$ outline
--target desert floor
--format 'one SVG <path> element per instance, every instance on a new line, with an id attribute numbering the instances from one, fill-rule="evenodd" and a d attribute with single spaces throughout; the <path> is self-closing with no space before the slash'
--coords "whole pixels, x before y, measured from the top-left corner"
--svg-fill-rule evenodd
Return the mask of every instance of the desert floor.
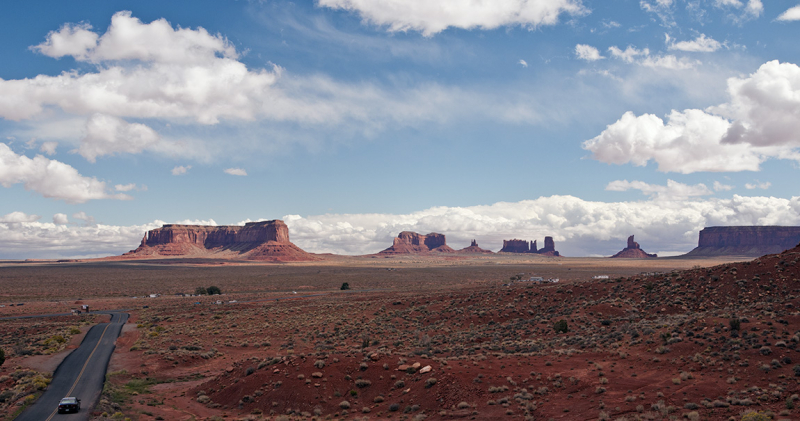
<path id="1" fill-rule="evenodd" d="M 263 264 L 218 260 L 167 259 L 143 261 L 35 262 L 0 262 L 0 317 L 68 312 L 84 303 L 92 310 L 124 309 L 132 315 L 119 340 L 108 371 L 106 388 L 92 419 L 172 420 L 361 419 L 730 419 L 755 410 L 779 420 L 798 417 L 800 320 L 800 272 L 797 265 L 800 249 L 781 254 L 759 258 L 678 259 L 551 258 L 521 255 L 466 256 L 332 257 L 311 263 Z M 65 353 L 77 346 L 88 327 L 108 316 L 92 314 L 0 321 L 0 344 L 7 357 L 0 370 L 0 412 L 9 419 L 42 390 Z M 213 285 L 222 289 L 222 296 L 182 296 Z M 532 276 L 560 279 L 556 285 L 519 282 Z"/>

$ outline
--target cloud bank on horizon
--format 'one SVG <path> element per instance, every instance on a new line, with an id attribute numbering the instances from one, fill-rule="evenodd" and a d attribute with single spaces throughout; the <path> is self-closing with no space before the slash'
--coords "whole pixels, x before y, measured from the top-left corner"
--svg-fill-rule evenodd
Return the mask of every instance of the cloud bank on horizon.
<path id="1" fill-rule="evenodd" d="M 798 191 L 794 182 L 800 163 L 800 71 L 794 50 L 781 41 L 796 31 L 800 5 L 781 10 L 757 0 L 712 0 L 684 3 L 667 0 L 646 0 L 618 8 L 587 0 L 417 0 L 374 2 L 363 0 L 318 0 L 312 5 L 220 4 L 238 18 L 235 25 L 216 18 L 214 8 L 166 15 L 157 2 L 143 1 L 126 10 L 98 11 L 78 2 L 59 26 L 43 30 L 24 23 L 35 16 L 35 6 L 21 7 L 29 15 L 1 17 L 0 26 L 26 36 L 5 38 L 7 63 L 0 72 L 0 230 L 11 246 L 0 245 L 0 257 L 110 255 L 133 248 L 144 232 L 165 220 L 241 221 L 253 215 L 284 215 L 296 243 L 312 252 L 363 254 L 383 249 L 399 231 L 442 232 L 456 245 L 475 239 L 496 251 L 504 238 L 554 236 L 566 254 L 610 254 L 604 243 L 633 234 L 651 249 L 669 253 L 687 251 L 696 243 L 697 231 L 708 225 L 798 225 Z M 486 175 L 514 173 L 499 186 Z M 160 213 L 157 203 L 169 203 L 169 214 Z M 534 168 L 549 176 L 526 178 Z M 768 189 L 770 196 L 748 196 Z M 36 215 L 53 215 L 52 224 Z"/>

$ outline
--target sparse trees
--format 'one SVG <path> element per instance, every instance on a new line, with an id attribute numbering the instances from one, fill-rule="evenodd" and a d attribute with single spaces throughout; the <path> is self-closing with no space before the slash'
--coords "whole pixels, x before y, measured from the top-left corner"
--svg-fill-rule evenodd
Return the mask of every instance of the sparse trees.
<path id="1" fill-rule="evenodd" d="M 350 288 L 349 283 L 347 282 L 345 282 L 341 285 L 340 290 L 349 290 Z"/>

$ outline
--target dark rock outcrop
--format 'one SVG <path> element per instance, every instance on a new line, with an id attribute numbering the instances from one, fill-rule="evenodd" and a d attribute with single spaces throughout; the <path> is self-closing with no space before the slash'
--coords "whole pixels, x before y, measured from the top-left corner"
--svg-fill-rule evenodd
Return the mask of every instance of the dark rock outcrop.
<path id="1" fill-rule="evenodd" d="M 611 257 L 612 258 L 654 258 L 658 256 L 655 254 L 649 254 L 641 249 L 639 243 L 634 241 L 634 235 L 631 235 L 627 241 L 627 247 L 622 250 Z"/>
<path id="2" fill-rule="evenodd" d="M 378 254 L 413 254 L 435 252 L 452 253 L 456 251 L 446 245 L 445 235 L 437 233 L 430 233 L 426 235 L 422 235 L 414 232 L 404 231 L 399 234 L 393 241 L 393 245 Z"/>
<path id="3" fill-rule="evenodd" d="M 514 239 L 510 240 L 503 240 L 503 247 L 499 252 L 514 253 L 533 253 L 553 257 L 560 256 L 559 252 L 555 250 L 554 241 L 551 236 L 546 236 L 544 244 L 546 245 L 541 249 L 537 249 L 536 239 L 530 243 L 525 240 Z"/>
<path id="4" fill-rule="evenodd" d="M 800 240 L 800 227 L 796 226 L 722 226 L 718 227 L 707 227 L 700 231 L 698 246 L 684 256 L 694 257 L 717 256 L 729 255 L 736 256 L 757 257 L 768 254 L 775 254 L 794 247 Z"/>
<path id="5" fill-rule="evenodd" d="M 477 242 L 476 240 L 472 240 L 471 245 L 468 247 L 461 249 L 456 252 L 461 253 L 493 253 L 492 251 L 483 249 L 479 247 Z"/>
<path id="6" fill-rule="evenodd" d="M 307 253 L 289 241 L 289 232 L 285 222 L 278 220 L 247 223 L 243 226 L 209 226 L 168 224 L 146 233 L 139 247 L 122 256 L 134 258 L 159 257 L 176 257 L 180 256 L 195 257 L 229 257 L 268 261 L 295 261 L 316 260 L 311 254 Z"/>

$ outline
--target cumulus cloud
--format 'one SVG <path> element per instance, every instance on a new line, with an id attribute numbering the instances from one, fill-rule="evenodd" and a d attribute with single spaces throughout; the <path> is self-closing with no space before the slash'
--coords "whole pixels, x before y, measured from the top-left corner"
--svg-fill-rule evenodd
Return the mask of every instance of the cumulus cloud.
<path id="1" fill-rule="evenodd" d="M 67 215 L 62 213 L 55 213 L 53 217 L 53 223 L 57 225 L 61 225 L 68 224 L 69 220 Z"/>
<path id="2" fill-rule="evenodd" d="M 188 170 L 192 168 L 191 164 L 186 166 L 178 166 L 174 167 L 171 171 L 172 175 L 176 176 L 178 175 L 182 175 L 186 174 Z"/>
<path id="3" fill-rule="evenodd" d="M 770 182 L 760 182 L 756 181 L 756 183 L 746 183 L 745 185 L 746 189 L 752 190 L 755 189 L 760 189 L 765 190 L 772 186 Z"/>
<path id="4" fill-rule="evenodd" d="M 40 219 L 41 217 L 37 215 L 29 215 L 19 211 L 15 211 L 0 217 L 0 223 L 15 223 L 30 222 L 34 222 Z"/>
<path id="5" fill-rule="evenodd" d="M 125 185 L 119 184 L 115 185 L 114 188 L 117 191 L 125 192 L 130 191 L 136 190 L 137 191 L 144 191 L 148 190 L 146 185 L 142 185 L 140 186 L 134 183 L 130 183 L 128 184 L 123 184 Z"/>
<path id="6" fill-rule="evenodd" d="M 83 211 L 81 211 L 73 214 L 73 218 L 84 221 L 85 226 L 86 225 L 95 225 L 95 221 L 96 221 L 94 217 L 87 214 Z"/>
<path id="7" fill-rule="evenodd" d="M 225 173 L 230 175 L 241 176 L 247 176 L 247 171 L 241 168 L 229 168 L 224 170 Z"/>
<path id="8" fill-rule="evenodd" d="M 465 207 L 435 207 L 405 214 L 332 214 L 311 216 L 287 215 L 282 218 L 289 225 L 292 242 L 308 251 L 317 253 L 362 254 L 375 253 L 391 245 L 394 237 L 401 231 L 408 230 L 424 233 L 437 232 L 446 234 L 448 244 L 455 248 L 467 247 L 474 238 L 485 248 L 499 251 L 505 238 L 541 239 L 545 236 L 553 236 L 558 250 L 568 256 L 609 255 L 619 250 L 629 235 L 635 234 L 638 241 L 654 252 L 687 252 L 697 245 L 699 231 L 706 226 L 735 225 L 800 225 L 800 196 L 789 199 L 770 197 L 747 197 L 736 195 L 729 199 L 690 197 L 678 198 L 671 201 L 660 200 L 657 193 L 647 200 L 627 202 L 603 202 L 589 201 L 571 196 L 551 196 L 517 202 L 500 202 L 489 205 Z M 136 247 L 146 231 L 164 225 L 163 220 L 135 226 L 82 225 L 41 223 L 38 216 L 19 215 L 0 217 L 0 258 L 58 257 L 120 254 Z M 212 220 L 175 222 L 205 225 L 218 225 Z M 686 189 L 697 192 L 702 189 L 695 186 L 678 186 L 675 190 Z M 658 187 L 639 185 L 654 192 Z M 6 217 L 13 222 L 2 222 Z"/>
<path id="9" fill-rule="evenodd" d="M 95 178 L 82 176 L 75 168 L 59 161 L 49 159 L 39 155 L 31 159 L 26 156 L 17 154 L 4 143 L 0 143 L 0 185 L 7 188 L 19 183 L 23 184 L 26 189 L 34 191 L 47 198 L 52 198 L 65 201 L 69 203 L 83 203 L 89 200 L 98 199 L 118 199 L 125 200 L 132 198 L 126 194 L 110 194 L 106 183 Z"/>
<path id="10" fill-rule="evenodd" d="M 492 29 L 503 26 L 519 26 L 534 28 L 544 25 L 552 25 L 557 23 L 560 15 L 565 14 L 580 16 L 589 12 L 579 0 L 496 0 L 488 2 L 479 2 L 468 0 L 393 0 L 381 2 L 366 0 L 319 0 L 318 5 L 329 8 L 345 10 L 357 13 L 367 22 L 386 27 L 390 32 L 405 31 L 419 31 L 425 36 L 431 36 L 450 27 L 465 29 Z"/>
<path id="11" fill-rule="evenodd" d="M 666 35 L 666 40 L 669 50 L 677 50 L 691 52 L 713 52 L 721 48 L 722 44 L 712 38 L 708 37 L 704 34 L 700 34 L 698 37 L 690 41 L 671 42 L 669 35 Z"/>
<path id="12" fill-rule="evenodd" d="M 528 66 L 528 63 L 524 60 L 520 59 L 519 62 L 519 64 L 523 66 L 525 68 L 529 67 Z"/>
<path id="13" fill-rule="evenodd" d="M 698 62 L 690 60 L 684 57 L 679 58 L 673 55 L 651 55 L 649 49 L 645 48 L 640 50 L 632 46 L 628 46 L 624 51 L 616 46 L 611 46 L 608 50 L 612 57 L 623 60 L 628 63 L 633 63 L 648 67 L 655 67 L 676 70 L 680 70 L 693 68 Z"/>
<path id="14" fill-rule="evenodd" d="M 595 47 L 589 45 L 581 44 L 577 44 L 575 48 L 575 53 L 578 58 L 583 60 L 590 61 L 594 61 L 599 60 L 604 58 Z"/>
<path id="15" fill-rule="evenodd" d="M 95 162 L 98 156 L 109 155 L 119 153 L 138 153 L 159 142 L 159 135 L 153 130 L 145 125 L 137 123 L 129 123 L 117 117 L 96 113 L 89 118 L 86 124 L 86 136 L 82 139 L 78 152 L 90 162 Z"/>
<path id="16" fill-rule="evenodd" d="M 701 183 L 693 186 L 681 183 L 671 180 L 667 180 L 667 186 L 651 184 L 639 181 L 617 180 L 609 183 L 606 187 L 606 191 L 616 191 L 639 190 L 644 194 L 650 196 L 656 200 L 667 200 L 671 201 L 688 199 L 688 198 L 714 194 L 706 185 Z"/>
<path id="17" fill-rule="evenodd" d="M 796 21 L 800 20 L 800 5 L 798 5 L 788 9 L 780 15 L 778 16 L 777 20 L 782 21 Z"/>
<path id="18" fill-rule="evenodd" d="M 745 78 L 729 78 L 728 83 L 729 102 L 705 110 L 689 109 L 682 111 L 673 110 L 667 117 L 667 122 L 652 114 L 635 115 L 628 111 L 617 121 L 596 137 L 583 143 L 583 147 L 592 152 L 593 158 L 608 163 L 645 166 L 650 159 L 657 163 L 659 171 L 689 173 L 700 171 L 758 171 L 762 162 L 768 158 L 790 159 L 800 162 L 800 135 L 800 78 L 800 67 L 794 64 L 771 61 L 761 66 L 756 72 Z"/>
<path id="19" fill-rule="evenodd" d="M 49 57 L 71 57 L 96 66 L 94 70 L 69 71 L 53 76 L 43 74 L 32 78 L 0 81 L 0 118 L 17 121 L 36 119 L 36 127 L 32 132 L 47 130 L 63 139 L 62 124 L 53 124 L 56 120 L 85 119 L 83 134 L 72 135 L 76 130 L 70 126 L 68 141 L 79 143 L 78 152 L 90 161 L 109 155 L 147 151 L 190 158 L 205 150 L 205 157 L 213 157 L 205 143 L 219 141 L 211 138 L 190 143 L 160 136 L 157 130 L 163 126 L 215 125 L 224 122 L 234 125 L 260 124 L 265 121 L 273 123 L 301 123 L 305 126 L 340 126 L 350 131 L 373 135 L 391 125 L 403 126 L 446 121 L 455 117 L 476 116 L 503 121 L 530 122 L 542 119 L 530 99 L 518 94 L 516 99 L 496 90 L 473 91 L 434 83 L 415 84 L 399 81 L 383 84 L 371 81 L 343 82 L 318 74 L 301 76 L 288 74 L 279 66 L 250 70 L 239 58 L 237 51 L 222 35 L 209 33 L 203 28 L 173 28 L 164 18 L 145 24 L 127 12 L 119 12 L 112 17 L 110 27 L 101 35 L 95 34 L 87 24 L 67 25 L 48 34 L 44 42 L 32 48 Z M 521 10 L 547 8 L 554 4 L 572 5 L 574 0 L 522 0 Z M 500 3 L 491 2 L 484 7 L 492 9 Z M 406 2 L 397 2 L 397 7 L 405 7 Z"/>

